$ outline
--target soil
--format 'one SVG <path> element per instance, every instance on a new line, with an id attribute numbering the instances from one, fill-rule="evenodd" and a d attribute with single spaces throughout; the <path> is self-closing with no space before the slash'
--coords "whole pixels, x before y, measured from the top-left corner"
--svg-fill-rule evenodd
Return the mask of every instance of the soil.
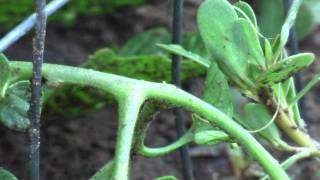
<path id="1" fill-rule="evenodd" d="M 42 179 L 58 180 L 62 179 L 75 180 L 87 179 L 113 157 L 116 136 L 117 122 L 117 108 L 115 104 L 101 111 L 78 118 L 68 119 L 61 117 L 42 117 L 44 122 L 42 127 L 41 136 L 41 175 Z M 60 24 L 48 22 L 45 58 L 47 62 L 71 65 L 78 65 L 85 61 L 88 55 L 94 53 L 97 49 L 123 43 L 130 37 L 149 28 L 160 26 L 171 28 L 172 1 L 150 0 L 147 4 L 136 8 L 123 8 L 110 15 L 95 17 L 81 16 L 75 26 L 69 27 Z M 209 146 L 200 148 L 192 146 L 190 150 L 193 162 L 195 178 L 201 180 L 223 179 L 228 180 L 235 179 L 228 157 L 225 144 L 213 147 Z M 28 134 L 16 132 L 0 126 L 0 165 L 10 170 L 21 179 L 28 179 L 29 145 Z M 133 159 L 131 176 L 135 180 L 149 180 L 159 176 L 168 175 L 174 175 L 182 180 L 179 153 L 175 152 L 169 155 L 159 158 L 147 158 L 136 156 Z M 175 127 L 175 119 L 172 111 L 168 110 L 159 114 L 148 133 L 147 144 L 151 146 L 160 146 L 170 143 L 176 138 Z M 319 122 L 320 112 L 320 96 L 316 93 L 320 91 L 320 86 L 316 86 L 305 98 L 306 106 L 306 113 L 308 117 L 309 131 L 315 139 L 320 140 Z M 296 179 L 320 179 L 320 163 L 315 160 L 304 160 L 289 170 Z M 11 59 L 32 59 L 32 32 L 28 35 L 17 42 L 4 53 Z M 185 31 L 196 31 L 196 10 L 200 2 L 196 0 L 185 0 Z M 303 51 L 312 51 L 320 58 L 320 28 L 300 44 Z M 184 85 L 186 89 L 197 95 L 201 92 L 203 78 L 196 78 Z M 303 81 L 309 80 L 314 72 L 320 72 L 320 62 L 316 62 L 311 68 L 304 72 Z M 0 36 L 5 33 L 0 31 Z"/>

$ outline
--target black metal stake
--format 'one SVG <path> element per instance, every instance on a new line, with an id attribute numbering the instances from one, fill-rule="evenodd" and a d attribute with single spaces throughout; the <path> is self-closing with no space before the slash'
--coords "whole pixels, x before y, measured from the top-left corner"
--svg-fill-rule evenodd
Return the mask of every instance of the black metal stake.
<path id="1" fill-rule="evenodd" d="M 33 72 L 31 88 L 31 93 L 29 115 L 29 119 L 31 120 L 30 135 L 31 147 L 30 145 L 31 150 L 30 154 L 31 162 L 31 180 L 40 180 L 40 170 L 39 166 L 40 160 L 40 122 L 41 112 L 40 108 L 41 104 L 41 85 L 42 73 L 41 71 L 42 67 L 44 50 L 46 30 L 46 15 L 44 10 L 46 5 L 46 0 L 36 0 L 36 10 L 37 18 L 36 16 L 35 36 L 33 40 Z"/>
<path id="2" fill-rule="evenodd" d="M 299 52 L 298 42 L 297 37 L 296 30 L 293 26 L 290 30 L 289 38 L 288 41 L 288 45 L 290 50 L 290 54 L 292 55 L 300 53 Z M 295 84 L 297 91 L 299 91 L 302 89 L 303 85 L 302 79 L 301 76 L 303 74 L 299 73 L 294 76 Z M 307 119 L 307 115 L 306 117 L 304 98 L 301 98 L 300 102 L 299 100 L 299 105 L 301 113 L 302 119 L 303 117 L 306 121 Z M 284 6 L 285 14 L 287 15 L 292 3 L 292 0 L 284 0 Z"/>
<path id="3" fill-rule="evenodd" d="M 173 22 L 173 28 L 172 35 L 173 33 L 172 42 L 175 44 L 181 44 L 182 38 L 183 16 L 183 5 L 184 1 L 182 0 L 174 0 Z M 192 180 L 193 178 L 192 162 L 188 152 L 188 146 L 184 146 L 179 149 L 182 163 L 182 168 L 184 180 Z M 181 57 L 174 55 L 172 57 L 172 78 L 173 82 L 177 87 L 181 87 L 180 68 L 180 61 Z M 176 117 L 176 128 L 178 136 L 179 137 L 181 137 L 186 131 L 186 129 L 183 115 L 183 110 L 178 108 L 174 110 Z"/>

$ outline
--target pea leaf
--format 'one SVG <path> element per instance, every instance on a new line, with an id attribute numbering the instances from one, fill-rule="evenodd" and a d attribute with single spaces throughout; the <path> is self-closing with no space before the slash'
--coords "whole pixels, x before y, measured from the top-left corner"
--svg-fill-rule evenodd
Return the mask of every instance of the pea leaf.
<path id="1" fill-rule="evenodd" d="M 260 45 L 259 39 L 253 26 L 245 19 L 239 18 L 234 24 L 233 29 L 234 37 L 233 37 L 235 45 L 239 51 L 241 51 L 242 58 L 246 58 L 248 62 L 256 64 L 262 69 L 266 68 L 265 67 L 265 61 L 263 51 Z"/>
<path id="2" fill-rule="evenodd" d="M 20 131 L 25 131 L 30 126 L 30 122 L 28 118 L 27 112 L 29 108 L 28 97 L 27 91 L 30 85 L 30 81 L 20 81 L 18 82 L 13 84 L 9 86 L 6 93 L 4 98 L 0 101 L 0 122 L 10 129 L 12 129 Z"/>
<path id="3" fill-rule="evenodd" d="M 216 63 L 211 63 L 207 76 L 205 83 L 205 88 L 203 98 L 205 101 L 216 107 L 220 110 L 224 112 L 229 116 L 232 117 L 233 113 L 233 108 L 231 92 L 227 81 L 225 78 L 224 74 L 221 72 Z"/>
<path id="4" fill-rule="evenodd" d="M 18 180 L 12 173 L 7 170 L 3 169 L 5 168 L 0 167 L 0 179 L 3 180 Z"/>
<path id="5" fill-rule="evenodd" d="M 264 38 L 264 55 L 266 60 L 266 64 L 268 68 L 273 62 L 272 61 L 273 52 L 272 54 L 272 48 L 271 44 L 267 38 Z"/>
<path id="6" fill-rule="evenodd" d="M 197 132 L 194 137 L 194 142 L 197 144 L 204 145 L 215 144 L 224 141 L 228 141 L 230 139 L 228 135 L 222 131 L 218 130 L 202 130 L 204 131 Z"/>
<path id="7" fill-rule="evenodd" d="M 0 54 L 0 99 L 4 97 L 7 87 L 9 83 L 10 69 L 9 62 L 8 64 L 8 59 L 2 54 Z"/>
<path id="8" fill-rule="evenodd" d="M 201 36 L 205 43 L 207 48 L 212 56 L 212 60 L 216 61 L 221 69 L 228 78 L 229 80 L 243 89 L 250 89 L 255 88 L 255 84 L 251 80 L 249 76 L 248 67 L 248 62 L 254 63 L 263 68 L 265 63 L 262 50 L 256 33 L 253 26 L 246 20 L 238 17 L 232 5 L 227 0 L 207 0 L 200 6 L 198 14 L 198 24 Z"/>
<path id="9" fill-rule="evenodd" d="M 162 177 L 158 177 L 154 180 L 179 180 L 174 176 L 163 176 Z"/>
<path id="10" fill-rule="evenodd" d="M 310 53 L 300 53 L 300 54 L 292 56 L 289 57 L 274 64 L 270 66 L 270 68 L 260 75 L 260 76 L 257 81 L 262 86 L 268 85 L 272 85 L 282 81 L 286 80 L 294 74 L 299 71 L 309 66 L 314 60 L 314 55 Z"/>
<path id="11" fill-rule="evenodd" d="M 231 117 L 232 117 L 233 113 L 233 107 L 231 93 L 227 80 L 225 78 L 224 74 L 221 72 L 216 63 L 212 62 L 209 69 L 205 83 L 205 87 L 204 94 L 202 98 L 205 101 L 214 106 L 220 110 L 224 112 Z M 199 120 L 197 121 L 196 122 L 196 132 L 195 137 L 199 136 L 203 137 L 203 135 L 197 133 L 202 133 L 202 131 L 210 130 L 214 130 L 213 129 L 212 125 Z M 213 139 L 208 138 L 207 142 Z M 205 140 L 200 140 L 203 141 L 207 141 Z"/>
<path id="12" fill-rule="evenodd" d="M 255 14 L 253 10 L 249 4 L 243 1 L 239 1 L 233 4 L 233 5 L 241 10 L 250 20 L 252 24 L 256 27 L 258 27 L 257 24 L 257 20 Z M 240 16 L 242 15 L 240 14 L 239 14 Z"/>
<path id="13" fill-rule="evenodd" d="M 290 28 L 294 25 L 299 9 L 303 1 L 304 0 L 294 0 L 292 4 L 289 11 L 285 21 L 281 29 L 281 43 L 283 47 L 286 43 L 288 39 L 289 35 Z"/>
<path id="14" fill-rule="evenodd" d="M 90 180 L 99 180 L 112 179 L 114 168 L 114 163 L 112 159 L 111 161 L 110 161 L 102 167 L 99 171 L 95 173 L 93 177 L 90 178 Z"/>
<path id="15" fill-rule="evenodd" d="M 245 75 L 246 73 L 245 67 L 247 63 L 244 59 L 235 60 L 233 50 L 231 37 L 233 24 L 237 19 L 238 17 L 232 6 L 224 0 L 219 1 L 207 0 L 202 3 L 199 9 L 198 14 L 198 24 L 201 36 L 209 51 L 217 61 L 226 69 L 230 69 L 230 74 L 234 75 L 238 74 Z"/>
<path id="16" fill-rule="evenodd" d="M 241 119 L 244 125 L 251 130 L 255 130 L 260 129 L 264 127 L 272 120 L 272 116 L 271 115 L 265 106 L 261 104 L 249 103 L 245 105 L 245 117 Z M 282 141 L 278 129 L 274 123 L 272 123 L 266 128 L 257 133 L 258 134 L 272 143 L 277 144 Z"/>
<path id="17" fill-rule="evenodd" d="M 182 46 L 174 44 L 167 45 L 161 44 L 157 44 L 157 46 L 165 50 L 175 54 L 178 55 L 185 57 L 185 58 L 196 62 L 205 67 L 209 68 L 210 63 L 208 59 L 202 57 L 197 54 L 195 54 L 189 51 L 185 50 Z"/>

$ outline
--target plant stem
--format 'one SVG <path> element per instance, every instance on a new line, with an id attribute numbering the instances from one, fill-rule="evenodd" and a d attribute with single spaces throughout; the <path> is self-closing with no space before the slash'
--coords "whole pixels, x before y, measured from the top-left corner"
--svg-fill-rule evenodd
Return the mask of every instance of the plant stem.
<path id="1" fill-rule="evenodd" d="M 143 144 L 141 144 L 139 151 L 140 154 L 147 157 L 157 157 L 162 156 L 168 154 L 189 143 L 193 141 L 193 136 L 194 136 L 193 132 L 189 131 L 188 131 L 177 140 L 173 143 L 169 145 L 163 147 L 155 148 L 151 148 L 147 147 Z"/>
<path id="2" fill-rule="evenodd" d="M 129 111 L 131 115 L 128 119 L 132 120 L 133 116 L 136 116 L 140 105 L 138 103 L 134 104 L 123 104 L 123 100 L 130 94 L 131 95 L 138 92 L 145 95 L 148 98 L 162 101 L 183 107 L 203 117 L 215 125 L 224 130 L 239 143 L 246 147 L 250 153 L 262 166 L 273 179 L 280 180 L 285 180 L 290 179 L 286 173 L 281 167 L 277 160 L 276 161 L 251 134 L 225 114 L 209 104 L 194 96 L 172 85 L 136 80 L 128 78 L 81 68 L 71 67 L 60 65 L 44 64 L 42 71 L 43 71 L 43 75 L 48 81 L 52 81 L 58 83 L 66 83 L 80 85 L 91 86 L 108 92 L 116 96 L 122 106 L 126 106 L 131 105 L 132 110 Z M 30 63 L 22 62 L 10 62 L 12 73 L 16 80 L 30 79 L 32 67 Z M 130 135 L 133 131 L 132 126 L 127 133 Z M 118 141 L 123 138 L 123 134 L 119 134 Z M 125 149 L 126 156 L 131 150 Z M 125 142 L 130 145 L 131 143 L 131 139 Z M 127 119 L 128 115 L 121 118 L 123 119 Z M 128 161 L 128 157 L 124 157 L 125 161 Z M 117 171 L 120 171 L 120 164 Z"/>
<path id="3" fill-rule="evenodd" d="M 132 91 L 129 95 L 123 98 L 118 99 L 119 103 L 119 122 L 117 134 L 117 139 L 114 166 L 113 178 L 116 180 L 125 180 L 129 179 L 128 175 L 129 171 L 131 151 L 135 132 L 135 128 L 137 121 L 140 108 L 141 104 L 143 103 L 144 99 L 143 95 L 138 91 Z"/>
<path id="4" fill-rule="evenodd" d="M 275 121 L 280 128 L 295 142 L 299 145 L 306 147 L 314 147 L 320 145 L 300 128 L 297 125 L 290 117 L 285 110 L 281 107 L 279 111 L 279 115 Z M 261 100 L 269 109 L 274 114 L 277 110 L 277 103 L 278 103 L 276 99 L 270 91 L 266 90 L 264 90 L 262 94 L 264 95 L 260 96 Z"/>

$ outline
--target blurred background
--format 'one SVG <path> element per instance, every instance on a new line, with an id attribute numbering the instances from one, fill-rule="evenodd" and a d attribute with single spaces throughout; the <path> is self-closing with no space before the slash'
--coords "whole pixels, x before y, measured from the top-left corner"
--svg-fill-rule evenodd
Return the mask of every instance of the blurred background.
<path id="1" fill-rule="evenodd" d="M 96 52 L 107 47 L 120 57 L 124 58 L 139 55 L 162 54 L 153 44 L 160 42 L 170 42 L 170 35 L 172 20 L 172 0 L 73 0 L 55 14 L 48 18 L 45 55 L 45 62 L 79 66 L 93 59 Z M 117 106 L 112 100 L 98 105 L 90 95 L 84 94 L 81 102 L 76 98 L 69 100 L 67 104 L 63 98 L 69 94 L 49 100 L 55 102 L 50 104 L 43 114 L 43 122 L 41 140 L 41 175 L 43 179 L 57 180 L 62 179 L 76 180 L 87 179 L 113 157 L 117 125 Z M 229 157 L 225 144 L 215 146 L 199 147 L 190 147 L 196 179 L 202 180 L 221 179 L 241 179 L 241 176 L 233 166 L 232 161 Z M 28 170 L 29 136 L 24 133 L 12 131 L 0 125 L 0 165 L 10 170 L 21 179 L 27 179 Z M 298 34 L 300 51 L 314 52 L 319 60 L 320 56 L 320 0 L 305 0 L 298 17 L 296 27 Z M 181 179 L 179 152 L 175 152 L 167 156 L 159 158 L 152 158 L 134 157 L 132 165 L 132 180 L 149 180 L 162 175 L 174 175 Z M 260 30 L 267 37 L 274 37 L 279 30 L 284 19 L 283 4 L 281 0 L 261 0 L 259 1 L 248 1 L 254 8 L 257 14 Z M 30 15 L 34 10 L 34 0 L 0 0 L 0 38 L 16 25 Z M 160 146 L 172 142 L 176 139 L 174 116 L 171 110 L 161 112 L 152 124 L 148 133 L 147 144 L 151 146 Z M 197 35 L 196 13 L 201 1 L 197 0 L 185 0 L 184 13 L 184 27 L 186 43 L 192 52 L 193 47 L 202 47 Z M 305 97 L 308 130 L 315 139 L 320 140 L 320 84 Z M 31 60 L 32 56 L 32 44 L 33 32 L 30 32 L 3 53 L 10 59 Z M 289 170 L 298 179 L 320 179 L 320 163 L 315 160 L 304 160 Z M 202 92 L 204 73 L 199 72 L 186 78 L 183 84 L 185 89 L 194 94 L 200 96 Z M 312 66 L 303 72 L 302 78 L 305 83 L 311 78 L 313 74 L 320 71 L 320 62 L 316 61 Z M 95 103 L 93 110 L 82 112 L 82 108 L 86 108 L 91 103 Z M 150 77 L 157 73 L 155 69 L 148 72 Z M 84 99 L 89 99 L 86 105 L 82 106 Z M 79 109 L 71 109 L 72 105 Z M 190 123 L 189 117 L 186 123 Z M 282 155 L 278 154 L 281 160 Z"/>

